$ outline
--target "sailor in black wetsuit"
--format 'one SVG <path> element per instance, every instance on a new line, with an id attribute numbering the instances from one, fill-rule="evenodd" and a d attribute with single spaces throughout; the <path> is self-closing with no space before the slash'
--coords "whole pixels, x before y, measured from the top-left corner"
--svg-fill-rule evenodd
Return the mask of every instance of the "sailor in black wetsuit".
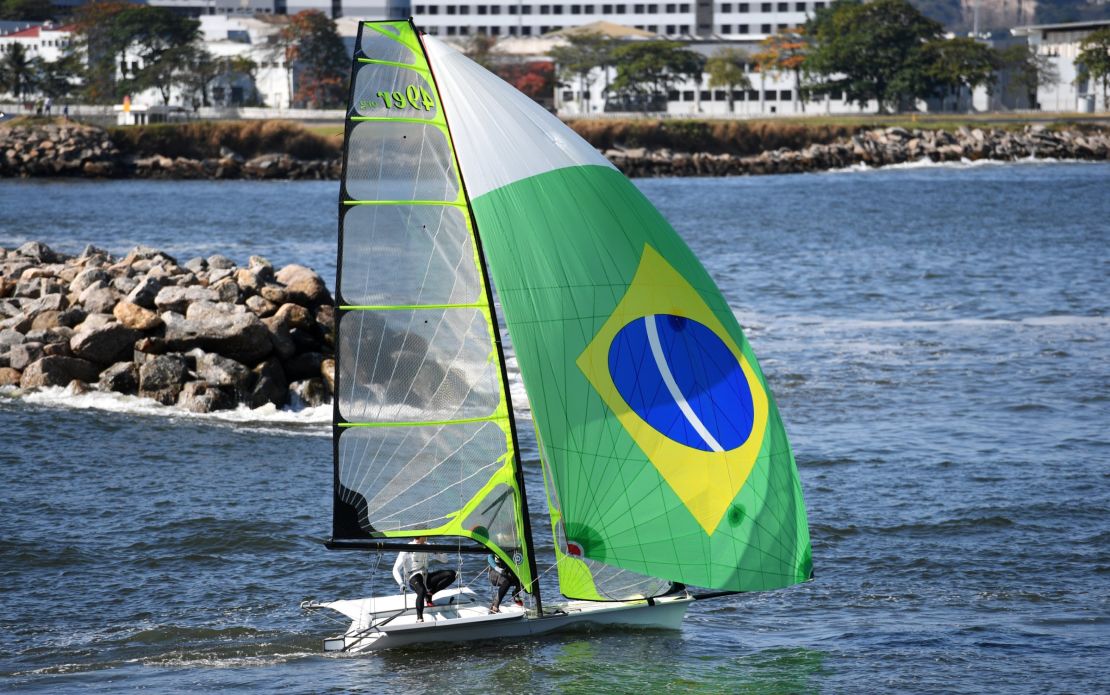
<path id="1" fill-rule="evenodd" d="M 500 613 L 500 605 L 510 588 L 514 588 L 513 597 L 518 606 L 523 604 L 518 595 L 521 590 L 520 581 L 500 556 L 491 553 L 487 559 L 489 566 L 489 573 L 491 584 L 497 588 L 497 594 L 490 607 L 490 613 Z"/>

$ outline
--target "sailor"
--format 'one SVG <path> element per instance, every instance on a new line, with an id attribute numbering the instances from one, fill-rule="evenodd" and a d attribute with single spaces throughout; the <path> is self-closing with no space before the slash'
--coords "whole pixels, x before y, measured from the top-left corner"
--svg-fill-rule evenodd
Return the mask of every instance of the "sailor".
<path id="1" fill-rule="evenodd" d="M 416 606 L 417 622 L 423 622 L 423 607 L 433 605 L 432 597 L 435 593 L 449 587 L 454 581 L 457 573 L 453 570 L 439 570 L 428 573 L 429 556 L 426 552 L 407 551 L 399 553 L 393 568 L 394 579 L 403 590 L 406 584 L 416 593 Z M 418 537 L 409 544 L 424 545 L 427 541 L 426 537 Z M 447 562 L 446 554 L 435 555 L 435 561 Z"/>
<path id="2" fill-rule="evenodd" d="M 491 613 L 499 613 L 501 603 L 510 588 L 514 588 L 513 599 L 517 605 L 524 606 L 519 596 L 521 589 L 520 581 L 512 570 L 499 555 L 491 553 L 487 559 L 491 584 L 497 588 L 497 594 L 489 609 Z"/>

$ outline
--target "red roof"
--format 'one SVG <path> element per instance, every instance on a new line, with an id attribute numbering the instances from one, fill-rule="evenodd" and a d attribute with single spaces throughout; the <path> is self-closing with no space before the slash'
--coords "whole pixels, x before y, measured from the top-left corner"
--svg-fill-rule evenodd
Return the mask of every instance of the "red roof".
<path id="1" fill-rule="evenodd" d="M 36 38 L 40 36 L 40 31 L 41 27 L 38 26 L 34 26 L 15 32 L 3 35 L 3 38 Z"/>

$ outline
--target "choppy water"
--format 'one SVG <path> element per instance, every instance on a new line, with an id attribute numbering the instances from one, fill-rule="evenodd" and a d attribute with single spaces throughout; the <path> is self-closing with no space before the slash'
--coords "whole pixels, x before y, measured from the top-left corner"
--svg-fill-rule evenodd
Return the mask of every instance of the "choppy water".
<path id="1" fill-rule="evenodd" d="M 728 296 L 767 372 L 795 446 L 810 515 L 817 580 L 789 590 L 696 603 L 680 633 L 623 631 L 551 637 L 510 644 L 350 657 L 324 656 L 320 640 L 334 630 L 296 609 L 304 598 L 349 597 L 386 583 L 366 554 L 327 552 L 331 474 L 327 411 L 237 413 L 202 418 L 111 395 L 69 396 L 60 390 L 0 404 L 0 690 L 82 691 L 215 689 L 316 691 L 811 692 L 1080 692 L 1105 690 L 1110 618 L 1110 172 L 1108 164 L 1026 164 L 923 168 L 745 179 L 642 181 L 641 185 L 704 260 Z M 54 182 L 0 182 L 0 247 L 36 238 L 72 252 L 91 242 L 120 254 L 139 242 L 185 257 L 219 252 L 243 262 L 249 254 L 306 263 L 334 276 L 334 183 Z M 527 474 L 534 494 L 541 488 L 533 462 Z"/>

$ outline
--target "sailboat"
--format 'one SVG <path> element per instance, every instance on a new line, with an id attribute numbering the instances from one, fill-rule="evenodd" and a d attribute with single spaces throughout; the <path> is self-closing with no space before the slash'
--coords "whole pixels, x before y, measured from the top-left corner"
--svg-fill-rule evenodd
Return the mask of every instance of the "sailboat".
<path id="1" fill-rule="evenodd" d="M 353 62 L 339 210 L 338 294 L 334 420 L 334 492 L 331 549 L 412 552 L 412 539 L 426 537 L 422 552 L 496 555 L 519 577 L 529 604 L 490 611 L 489 598 L 462 584 L 439 593 L 418 623 L 413 593 L 301 604 L 307 609 L 336 611 L 352 622 L 344 633 L 324 641 L 327 650 L 357 652 L 433 642 L 520 637 L 605 624 L 677 629 L 692 601 L 723 595 L 783 588 L 813 578 L 806 513 L 796 466 L 779 413 L 754 354 L 726 301 L 694 254 L 637 188 L 598 152 L 542 107 L 446 44 L 417 30 L 410 20 L 362 23 Z M 531 410 L 552 528 L 560 601 L 542 600 L 523 468 L 497 313 L 506 325 Z"/>

